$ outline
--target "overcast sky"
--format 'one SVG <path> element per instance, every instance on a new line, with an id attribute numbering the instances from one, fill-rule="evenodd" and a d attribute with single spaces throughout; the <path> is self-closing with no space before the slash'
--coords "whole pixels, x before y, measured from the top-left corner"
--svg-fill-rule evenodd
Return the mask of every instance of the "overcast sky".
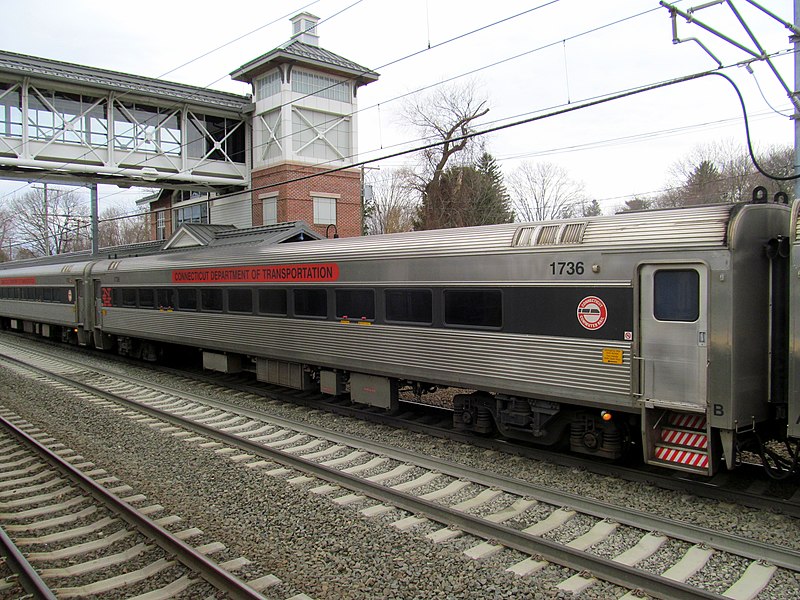
<path id="1" fill-rule="evenodd" d="M 229 80 L 230 71 L 286 41 L 291 33 L 289 17 L 305 9 L 323 19 L 318 28 L 321 46 L 380 73 L 380 80 L 359 90 L 359 149 L 362 159 L 381 157 L 415 142 L 415 133 L 402 125 L 399 115 L 403 96 L 448 80 L 474 82 L 489 99 L 490 112 L 483 120 L 485 127 L 555 110 L 589 99 L 714 68 L 715 62 L 696 42 L 673 45 L 669 12 L 655 0 L 550 0 L 480 2 L 472 0 L 361 0 L 273 1 L 229 0 L 223 3 L 140 0 L 135 3 L 98 1 L 4 0 L 0 44 L 4 50 L 244 94 L 249 86 Z M 564 167 L 608 213 L 631 196 L 665 188 L 670 165 L 700 145 L 722 140 L 745 146 L 741 108 L 732 87 L 719 77 L 709 77 L 492 133 L 485 142 L 507 174 L 523 160 L 554 162 Z M 725 70 L 740 86 L 745 96 L 755 148 L 794 144 L 791 120 L 774 112 L 792 113 L 787 95 L 764 63 L 757 63 L 751 76 L 742 66 Z M 789 31 L 743 0 L 733 1 L 767 53 L 790 50 Z M 679 18 L 678 32 L 682 38 L 699 37 L 725 66 L 749 59 L 748 54 Z M 749 47 L 755 47 L 725 4 L 700 11 L 696 17 Z M 792 0 L 758 0 L 784 19 L 792 20 Z M 774 61 L 789 86 L 793 85 L 793 56 L 786 52 Z M 101 186 L 101 196 L 110 201 L 131 196 L 110 186 Z M 25 185 L 17 182 L 0 182 L 1 198 Z M 409 159 L 396 158 L 378 163 L 385 170 Z M 703 2 L 676 2 L 683 11 Z"/>

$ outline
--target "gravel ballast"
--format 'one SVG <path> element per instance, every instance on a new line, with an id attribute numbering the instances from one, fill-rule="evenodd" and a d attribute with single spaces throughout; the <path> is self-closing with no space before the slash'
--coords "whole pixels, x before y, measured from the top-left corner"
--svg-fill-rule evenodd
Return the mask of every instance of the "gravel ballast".
<path id="1" fill-rule="evenodd" d="M 552 565 L 525 579 L 503 572 L 503 558 L 508 557 L 508 567 L 520 556 L 507 550 L 487 561 L 473 561 L 460 554 L 468 541 L 465 536 L 443 545 L 432 544 L 423 537 L 431 528 L 400 532 L 387 526 L 384 519 L 367 519 L 357 511 L 372 504 L 371 500 L 345 507 L 336 506 L 328 498 L 309 493 L 310 485 L 292 486 L 282 478 L 273 478 L 154 429 L 20 377 L 0 367 L 0 402 L 96 463 L 184 520 L 229 546 L 229 556 L 242 555 L 284 580 L 281 586 L 266 591 L 267 596 L 282 599 L 300 591 L 317 598 L 567 598 L 554 586 L 573 573 Z M 800 525 L 797 519 L 691 497 L 682 494 L 547 464 L 421 435 L 356 421 L 288 405 L 225 396 L 220 398 L 253 409 L 359 436 L 487 470 L 662 515 L 667 515 L 760 541 L 781 540 L 784 545 L 800 548 Z M 717 591 L 743 563 L 729 562 L 723 567 L 715 560 L 692 579 Z M 795 598 L 800 579 L 790 574 L 777 578 L 761 598 Z M 174 378 L 141 368 L 118 367 L 132 376 L 144 376 L 156 383 L 179 388 Z M 623 550 L 629 536 L 621 531 L 596 550 L 606 557 Z M 620 588 L 600 583 L 583 592 L 580 598 L 604 598 L 624 593 Z M 659 571 L 657 554 L 646 561 L 648 570 Z M 580 520 L 568 526 L 581 532 L 588 525 Z M 676 545 L 664 551 L 674 561 Z M 549 537 L 562 539 L 558 529 Z M 102 357 L 85 359 L 88 365 Z M 186 382 L 186 391 L 197 392 Z"/>

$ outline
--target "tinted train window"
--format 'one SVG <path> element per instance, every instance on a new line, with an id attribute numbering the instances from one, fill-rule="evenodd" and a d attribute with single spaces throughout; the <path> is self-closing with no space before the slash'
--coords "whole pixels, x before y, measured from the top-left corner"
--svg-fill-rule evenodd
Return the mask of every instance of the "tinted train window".
<path id="1" fill-rule="evenodd" d="M 201 290 L 201 311 L 221 312 L 223 309 L 223 293 L 222 289 L 214 288 L 205 288 Z"/>
<path id="2" fill-rule="evenodd" d="M 253 311 L 253 293 L 251 289 L 228 289 L 228 310 L 231 312 L 246 313 L 251 314 Z"/>
<path id="3" fill-rule="evenodd" d="M 387 321 L 419 323 L 432 324 L 432 294 L 430 290 L 408 289 L 400 289 L 396 290 L 386 290 L 385 294 L 386 314 Z"/>
<path id="4" fill-rule="evenodd" d="M 53 302 L 53 295 L 54 289 L 49 287 L 43 289 L 43 301 L 48 302 Z"/>
<path id="5" fill-rule="evenodd" d="M 197 289 L 178 289 L 178 310 L 189 311 L 193 311 L 197 310 Z"/>
<path id="6" fill-rule="evenodd" d="M 176 290 L 166 288 L 157 290 L 157 305 L 159 309 L 173 309 L 176 305 Z"/>
<path id="7" fill-rule="evenodd" d="M 122 288 L 122 306 L 127 307 L 136 307 L 136 289 L 126 288 Z"/>
<path id="8" fill-rule="evenodd" d="M 327 294 L 325 289 L 301 289 L 299 290 L 294 290 L 294 314 L 298 316 L 315 317 L 327 317 Z"/>
<path id="9" fill-rule="evenodd" d="M 375 320 L 375 303 L 373 290 L 336 290 L 335 294 L 336 302 L 336 314 L 337 318 L 345 318 L 367 320 Z"/>
<path id="10" fill-rule="evenodd" d="M 139 289 L 139 308 L 155 308 L 155 293 L 153 289 Z"/>
<path id="11" fill-rule="evenodd" d="M 444 316 L 445 324 L 472 327 L 500 327 L 502 323 L 502 298 L 499 290 L 446 290 L 444 294 L 445 304 Z"/>
<path id="12" fill-rule="evenodd" d="M 258 289 L 259 312 L 263 314 L 269 314 L 286 316 L 287 312 L 287 292 L 283 289 Z"/>
<path id="13" fill-rule="evenodd" d="M 692 322 L 698 320 L 700 303 L 699 292 L 699 273 L 691 268 L 686 270 L 659 270 L 654 273 L 654 317 L 660 321 L 673 321 Z"/>

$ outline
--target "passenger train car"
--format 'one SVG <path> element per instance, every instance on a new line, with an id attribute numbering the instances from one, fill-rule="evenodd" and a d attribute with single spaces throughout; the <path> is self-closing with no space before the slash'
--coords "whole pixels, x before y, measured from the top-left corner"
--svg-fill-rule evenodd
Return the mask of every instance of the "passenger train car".
<path id="1" fill-rule="evenodd" d="M 635 447 L 650 464 L 710 475 L 724 466 L 733 469 L 745 444 L 800 438 L 800 280 L 800 245 L 788 243 L 798 238 L 798 213 L 779 203 L 713 205 L 551 222 L 501 225 L 274 245 L 250 245 L 36 266 L 10 264 L 0 270 L 0 320 L 3 326 L 153 360 L 179 345 L 202 350 L 204 367 L 229 373 L 252 368 L 259 380 L 336 396 L 349 393 L 353 402 L 396 409 L 399 388 L 410 386 L 419 395 L 440 386 L 471 390 L 454 396 L 453 416 L 456 427 L 616 459 Z"/>

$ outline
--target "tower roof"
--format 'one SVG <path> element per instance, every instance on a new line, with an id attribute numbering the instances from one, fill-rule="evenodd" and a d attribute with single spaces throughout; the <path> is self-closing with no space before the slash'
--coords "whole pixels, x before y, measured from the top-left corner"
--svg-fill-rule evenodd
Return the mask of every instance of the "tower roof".
<path id="1" fill-rule="evenodd" d="M 322 48 L 304 43 L 295 39 L 241 66 L 230 74 L 232 79 L 245 82 L 249 82 L 262 73 L 282 64 L 304 66 L 329 73 L 354 79 L 357 86 L 364 85 L 375 81 L 379 78 L 379 74 L 354 62 Z"/>

